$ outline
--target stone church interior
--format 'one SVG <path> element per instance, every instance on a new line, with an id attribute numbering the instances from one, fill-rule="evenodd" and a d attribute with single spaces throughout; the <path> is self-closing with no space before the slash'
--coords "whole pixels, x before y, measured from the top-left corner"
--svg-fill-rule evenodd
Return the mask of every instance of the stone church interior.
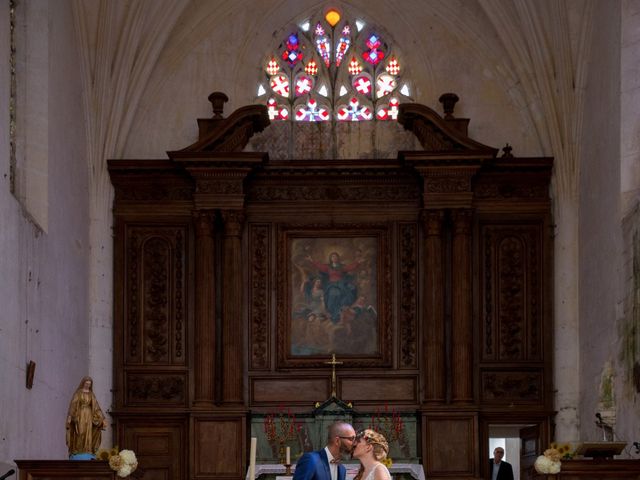
<path id="1" fill-rule="evenodd" d="M 2 102 L 1 272 L 0 371 L 5 384 L 0 395 L 0 479 L 96 478 L 289 480 L 302 453 L 324 448 L 328 427 L 337 420 L 384 434 L 389 444 L 388 463 L 393 479 L 489 479 L 494 448 L 502 448 L 516 478 L 640 479 L 640 119 L 640 0 L 418 0 L 388 1 L 234 0 L 8 0 L 2 4 L 0 97 Z M 94 443 L 84 451 L 71 446 L 75 399 L 93 402 Z M 542 472 L 538 463 L 551 449 L 559 472 Z M 346 459 L 348 480 L 357 472 L 357 459 Z M 68 459 L 77 452 L 96 454 L 98 460 Z M 102 451 L 125 463 L 99 460 Z"/>

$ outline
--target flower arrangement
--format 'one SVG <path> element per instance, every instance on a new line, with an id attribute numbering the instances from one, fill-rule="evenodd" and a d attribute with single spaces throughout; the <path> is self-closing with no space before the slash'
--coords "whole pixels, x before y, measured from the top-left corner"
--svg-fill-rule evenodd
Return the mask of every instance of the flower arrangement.
<path id="1" fill-rule="evenodd" d="M 369 428 L 383 435 L 388 442 L 390 443 L 399 439 L 404 429 L 404 423 L 399 413 L 393 407 L 390 411 L 388 405 L 385 404 L 384 413 L 377 409 L 375 414 L 372 416 Z"/>
<path id="2" fill-rule="evenodd" d="M 560 472 L 561 466 L 561 462 L 562 454 L 555 448 L 546 449 L 543 455 L 538 456 L 534 463 L 534 467 L 537 473 L 542 474 L 556 474 Z"/>
<path id="3" fill-rule="evenodd" d="M 387 456 L 380 462 L 388 468 L 389 468 L 392 466 L 393 462 L 391 458 Z"/>
<path id="4" fill-rule="evenodd" d="M 125 450 L 119 451 L 117 446 L 107 450 L 102 449 L 97 452 L 96 456 L 98 460 L 105 460 L 109 462 L 110 468 L 116 472 L 118 476 L 124 478 L 129 476 L 134 471 L 135 471 L 138 465 L 137 459 L 135 453 L 131 450 Z"/>
<path id="5" fill-rule="evenodd" d="M 556 449 L 560 454 L 562 459 L 572 459 L 575 453 L 570 443 L 561 443 L 553 442 L 549 445 L 551 449 Z"/>
<path id="6" fill-rule="evenodd" d="M 280 406 L 278 413 L 269 413 L 264 420 L 264 431 L 269 441 L 275 441 L 279 443 L 283 443 L 296 438 L 297 434 L 303 426 L 297 422 L 295 415 L 288 409 L 285 414 L 284 407 Z"/>
<path id="7" fill-rule="evenodd" d="M 289 441 L 295 439 L 302 429 L 302 425 L 296 419 L 295 414 L 291 413 L 290 408 L 285 412 L 284 407 L 280 406 L 277 413 L 270 413 L 266 415 L 263 426 L 266 437 L 269 442 L 274 442 L 279 444 L 279 462 L 283 464 L 290 463 L 286 460 L 285 451 L 285 444 Z"/>
<path id="8" fill-rule="evenodd" d="M 97 460 L 108 461 L 112 456 L 117 455 L 118 455 L 119 451 L 117 446 L 112 447 L 114 448 L 108 449 L 99 449 L 97 453 L 96 454 L 96 458 Z"/>

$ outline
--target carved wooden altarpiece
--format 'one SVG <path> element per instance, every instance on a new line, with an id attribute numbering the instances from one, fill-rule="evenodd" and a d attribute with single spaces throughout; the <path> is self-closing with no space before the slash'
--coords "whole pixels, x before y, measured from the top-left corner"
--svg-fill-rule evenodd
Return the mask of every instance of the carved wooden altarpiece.
<path id="1" fill-rule="evenodd" d="M 199 140 L 183 150 L 168 152 L 168 160 L 110 160 L 109 170 L 114 188 L 115 394 L 113 414 L 116 424 L 115 444 L 135 450 L 148 478 L 244 479 L 252 415 L 263 415 L 281 404 L 302 415 L 331 394 L 331 371 L 326 365 L 331 338 L 318 347 L 291 326 L 308 327 L 301 318 L 341 336 L 341 365 L 337 372 L 337 395 L 365 412 L 387 407 L 417 416 L 417 449 L 428 478 L 475 478 L 484 475 L 489 423 L 538 425 L 540 445 L 549 441 L 552 415 L 551 350 L 551 237 L 549 187 L 552 163 L 550 158 L 515 158 L 507 147 L 502 154 L 467 137 L 468 119 L 454 118 L 451 96 L 444 96 L 445 116 L 419 104 L 401 104 L 398 123 L 413 134 L 422 148 L 397 152 L 393 158 L 276 159 L 246 148 L 250 138 L 271 126 L 264 106 L 246 106 L 223 118 L 224 94 L 212 94 L 214 117 L 198 120 Z M 369 293 L 323 317 L 326 307 L 305 283 L 332 247 L 341 248 L 353 266 L 350 288 Z M 375 341 L 349 351 L 343 339 L 351 333 L 345 315 L 359 315 L 369 308 L 356 332 L 375 331 Z M 318 273 L 317 289 L 335 287 L 321 282 Z"/>

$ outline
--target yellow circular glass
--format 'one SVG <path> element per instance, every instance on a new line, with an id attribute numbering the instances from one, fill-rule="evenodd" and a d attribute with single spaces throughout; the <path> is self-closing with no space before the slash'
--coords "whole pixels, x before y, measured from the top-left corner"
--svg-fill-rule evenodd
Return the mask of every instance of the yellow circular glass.
<path id="1" fill-rule="evenodd" d="M 325 18 L 327 22 L 328 22 L 331 27 L 334 27 L 340 20 L 340 15 L 338 11 L 334 9 L 331 9 L 326 13 Z"/>

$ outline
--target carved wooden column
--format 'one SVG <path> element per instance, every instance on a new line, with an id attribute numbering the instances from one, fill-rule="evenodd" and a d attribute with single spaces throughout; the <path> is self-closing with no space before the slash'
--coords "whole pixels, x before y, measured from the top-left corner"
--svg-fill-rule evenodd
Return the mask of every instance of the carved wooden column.
<path id="1" fill-rule="evenodd" d="M 424 288 L 424 343 L 425 373 L 424 377 L 425 393 L 424 403 L 434 404 L 454 402 L 464 403 L 473 402 L 473 328 L 471 316 L 472 297 L 471 216 L 470 208 L 473 200 L 471 180 L 480 167 L 478 160 L 468 160 L 444 166 L 438 160 L 422 159 L 417 154 L 405 160 L 411 161 L 423 180 L 423 217 L 425 241 Z M 452 227 L 444 223 L 445 212 L 451 212 Z"/>
<path id="2" fill-rule="evenodd" d="M 223 323 L 222 327 L 223 343 L 223 402 L 241 404 L 243 403 L 243 378 L 244 372 L 242 304 L 243 300 L 242 277 L 241 236 L 244 219 L 243 211 L 238 210 L 223 210 L 222 215 L 224 224 L 223 265 L 223 275 L 224 281 L 222 285 L 223 297 Z"/>
<path id="3" fill-rule="evenodd" d="M 425 369 L 428 373 L 425 377 L 425 384 L 424 401 L 431 403 L 443 403 L 445 399 L 445 373 L 446 369 L 445 348 L 444 288 L 443 249 L 443 224 L 444 212 L 440 210 L 423 210 L 422 217 L 425 239 L 425 253 L 424 270 L 425 274 L 423 298 L 425 299 L 424 310 L 424 331 L 423 338 L 425 354 Z"/>
<path id="4" fill-rule="evenodd" d="M 196 243 L 195 250 L 195 366 L 194 377 L 195 389 L 194 402 L 195 406 L 207 407 L 213 405 L 214 395 L 215 347 L 215 316 L 214 312 L 215 300 L 214 255 L 214 232 L 212 211 L 196 211 L 195 218 Z"/>
<path id="5" fill-rule="evenodd" d="M 473 400 L 473 338 L 472 311 L 472 284 L 471 233 L 472 211 L 468 209 L 455 209 L 452 213 L 453 228 L 452 249 L 452 401 L 456 402 L 469 403 Z"/>

